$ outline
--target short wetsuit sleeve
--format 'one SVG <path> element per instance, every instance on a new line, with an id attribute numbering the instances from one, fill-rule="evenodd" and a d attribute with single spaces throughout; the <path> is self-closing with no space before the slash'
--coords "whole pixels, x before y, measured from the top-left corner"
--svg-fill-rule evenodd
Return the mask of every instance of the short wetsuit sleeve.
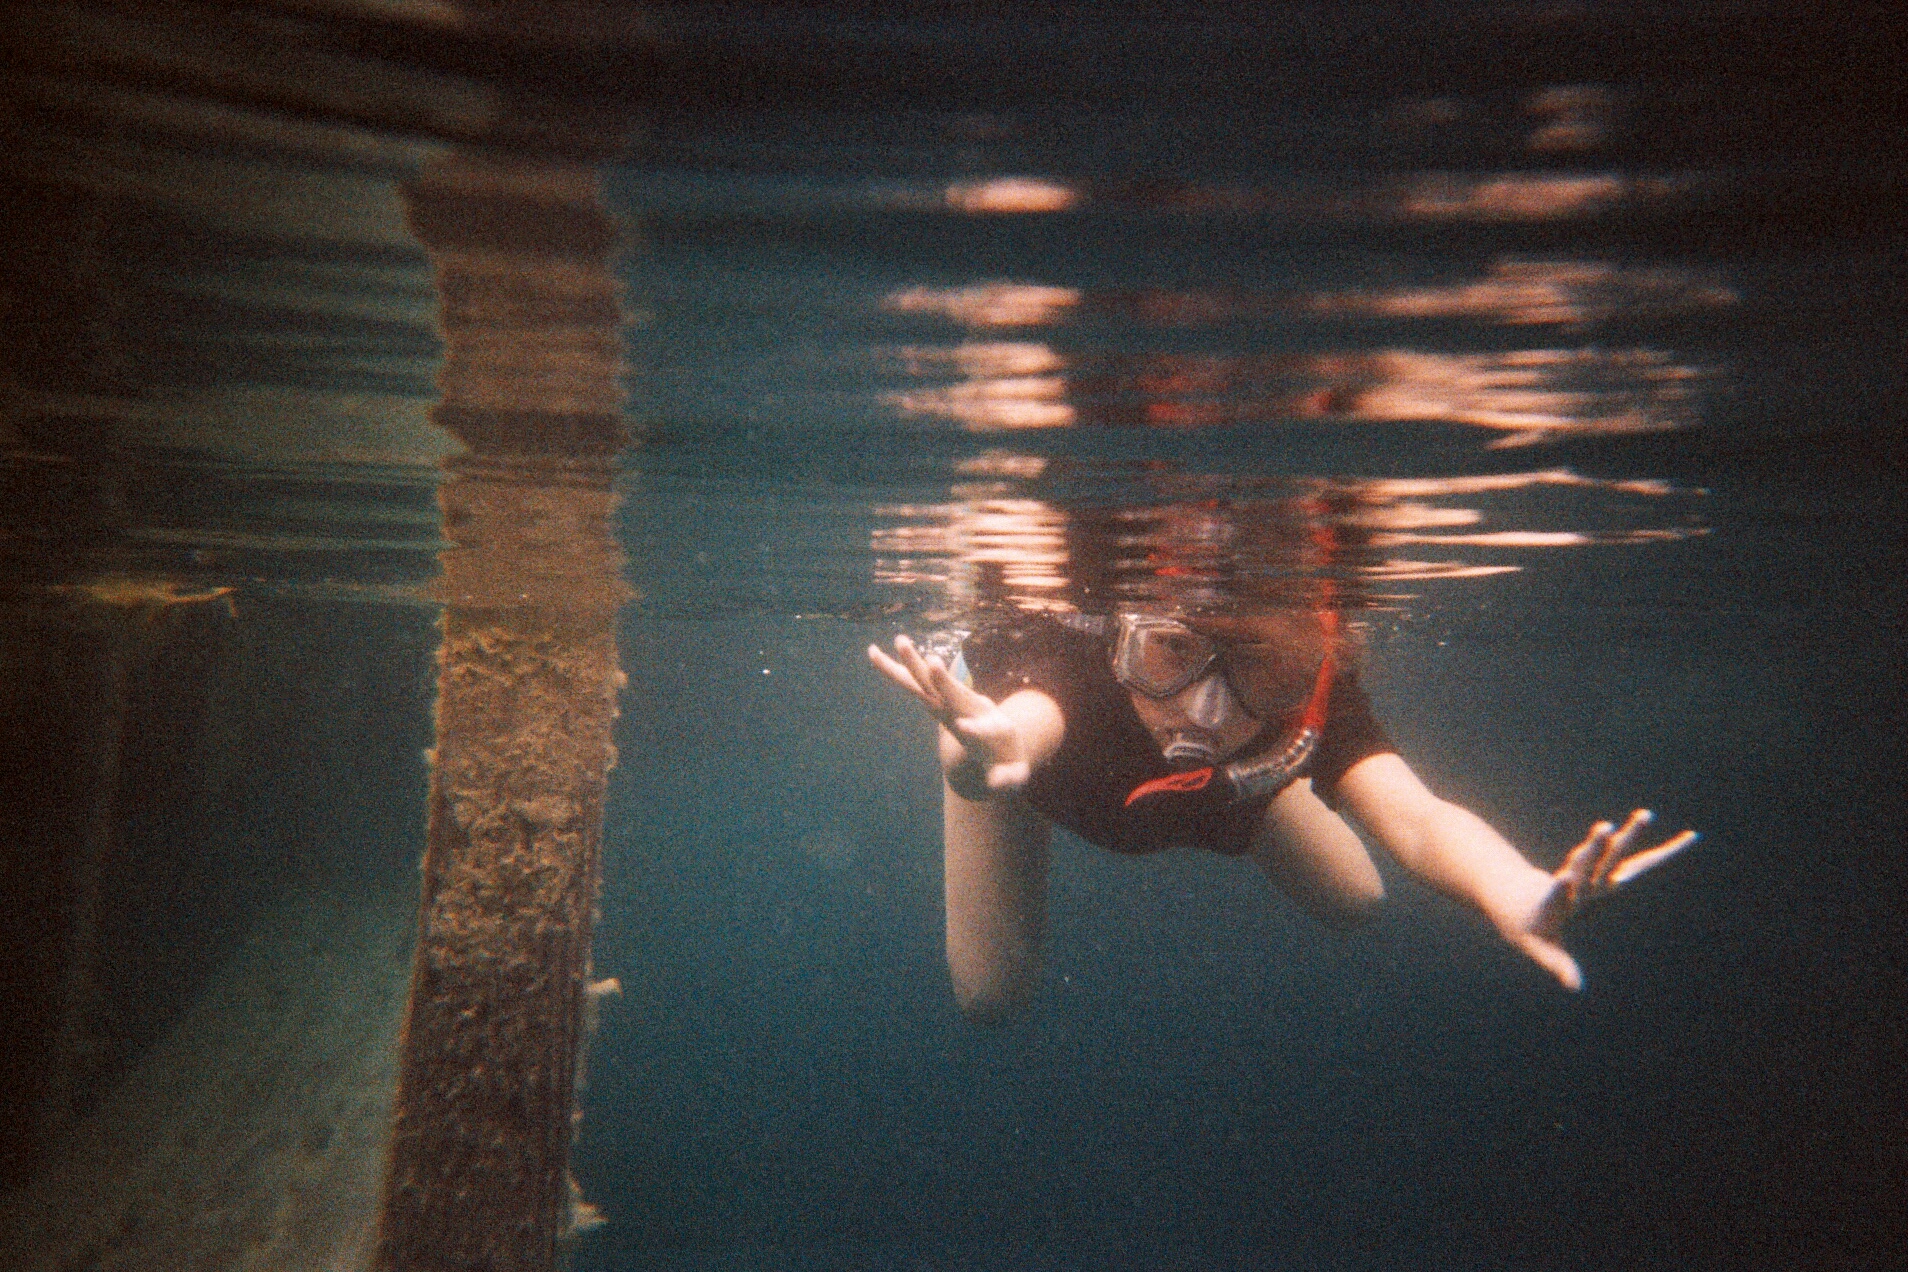
<path id="1" fill-rule="evenodd" d="M 1396 746 L 1373 713 L 1369 697 L 1359 684 L 1355 672 L 1346 670 L 1334 678 L 1328 701 L 1325 726 L 1309 770 L 1315 791 L 1329 804 L 1334 804 L 1337 784 L 1351 767 L 1375 754 L 1395 753 Z"/>

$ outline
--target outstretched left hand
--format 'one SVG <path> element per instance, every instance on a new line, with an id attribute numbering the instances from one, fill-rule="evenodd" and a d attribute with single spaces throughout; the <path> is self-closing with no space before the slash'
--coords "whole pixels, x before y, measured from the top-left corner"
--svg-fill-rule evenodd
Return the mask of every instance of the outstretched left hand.
<path id="1" fill-rule="evenodd" d="M 1649 810 L 1637 809 L 1619 826 L 1599 820 L 1552 875 L 1552 888 L 1518 931 L 1505 933 L 1509 940 L 1554 975 L 1569 990 L 1581 989 L 1582 977 L 1578 965 L 1558 941 L 1563 925 L 1582 907 L 1611 893 L 1696 842 L 1699 835 L 1687 829 L 1656 846 L 1631 853 L 1631 845 L 1653 818 Z"/>

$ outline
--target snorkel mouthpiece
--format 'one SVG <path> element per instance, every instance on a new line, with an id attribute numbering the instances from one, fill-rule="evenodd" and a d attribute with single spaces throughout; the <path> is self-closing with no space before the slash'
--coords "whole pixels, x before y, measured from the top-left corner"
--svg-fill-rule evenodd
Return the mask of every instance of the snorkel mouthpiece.
<path id="1" fill-rule="evenodd" d="M 1229 727 L 1247 715 L 1221 675 L 1210 675 L 1185 692 L 1177 704 L 1183 715 L 1184 725 L 1172 730 L 1162 747 L 1162 756 L 1169 766 L 1181 771 L 1214 765 L 1219 757 L 1218 738 Z"/>
<path id="2" fill-rule="evenodd" d="M 1175 731 L 1161 753 L 1167 764 L 1177 770 L 1189 770 L 1213 765 L 1218 757 L 1216 748 L 1211 740 L 1198 733 L 1183 730 Z"/>

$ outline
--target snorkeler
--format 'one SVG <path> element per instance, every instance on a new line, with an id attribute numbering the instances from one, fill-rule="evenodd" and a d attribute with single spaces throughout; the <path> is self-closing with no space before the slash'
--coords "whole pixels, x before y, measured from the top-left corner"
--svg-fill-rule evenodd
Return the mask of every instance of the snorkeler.
<path id="1" fill-rule="evenodd" d="M 1167 613 L 1040 617 L 982 629 L 937 653 L 897 636 L 893 656 L 872 645 L 867 654 L 877 669 L 915 698 L 938 724 L 943 775 L 947 954 L 958 1004 L 970 1020 L 1008 1020 L 1030 1000 L 1037 980 L 1045 925 L 1050 829 L 1055 823 L 1106 849 L 1135 855 L 1188 845 L 1252 859 L 1307 912 L 1331 924 L 1356 923 L 1384 898 L 1376 865 L 1342 811 L 1417 878 L 1484 915 L 1504 938 L 1572 990 L 1582 986 L 1579 966 L 1558 940 L 1569 916 L 1696 841 L 1689 830 L 1647 850 L 1635 848 L 1652 815 L 1637 809 L 1620 826 L 1599 821 L 1553 873 L 1537 868 L 1476 814 L 1436 797 L 1398 755 L 1358 684 L 1349 641 L 1333 610 L 1225 617 Z"/>

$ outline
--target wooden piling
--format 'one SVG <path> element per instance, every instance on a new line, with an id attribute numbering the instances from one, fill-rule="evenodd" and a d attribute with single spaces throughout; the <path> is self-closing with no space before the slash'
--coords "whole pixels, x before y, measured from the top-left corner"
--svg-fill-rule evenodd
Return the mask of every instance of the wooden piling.
<path id="1" fill-rule="evenodd" d="M 591 170 L 473 158 L 439 162 L 407 191 L 413 227 L 433 253 L 448 347 L 435 418 L 469 447 L 442 485 L 444 618 L 419 928 L 375 1267 L 382 1272 L 541 1272 L 554 1266 L 577 1200 L 567 1174 L 598 887 L 606 776 L 615 759 L 611 736 L 619 684 L 615 618 L 625 592 L 612 531 L 611 459 L 622 441 L 619 320 L 610 265 L 616 235 Z"/>

